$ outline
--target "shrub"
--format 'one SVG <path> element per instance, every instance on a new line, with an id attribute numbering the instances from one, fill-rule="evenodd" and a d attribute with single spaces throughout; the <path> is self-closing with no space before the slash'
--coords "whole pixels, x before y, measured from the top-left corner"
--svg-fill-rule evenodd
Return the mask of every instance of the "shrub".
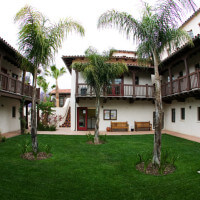
<path id="1" fill-rule="evenodd" d="M 94 142 L 94 135 L 93 135 L 89 132 L 90 133 L 86 134 L 87 140 L 87 142 L 91 141 Z"/>
<path id="2" fill-rule="evenodd" d="M 99 135 L 99 140 L 105 143 L 106 141 L 107 143 L 107 135 L 106 134 L 104 135 Z"/>
<path id="3" fill-rule="evenodd" d="M 25 142 L 24 140 L 22 144 L 19 144 L 19 146 L 21 149 L 21 153 L 24 154 L 32 151 L 31 145 L 29 140 L 25 140 Z"/>
<path id="4" fill-rule="evenodd" d="M 37 129 L 39 131 L 56 131 L 56 126 L 54 125 L 45 125 L 40 122 L 39 123 Z"/>
<path id="5" fill-rule="evenodd" d="M 175 154 L 166 150 L 164 151 L 162 151 L 161 156 L 161 161 L 160 166 L 156 165 L 153 166 L 156 168 L 157 168 L 160 174 L 164 174 L 164 172 L 168 166 L 174 167 L 175 163 L 176 159 L 177 161 L 178 156 L 174 155 Z M 146 172 L 148 166 L 151 164 L 153 155 L 152 154 L 151 152 L 145 152 L 147 153 L 139 154 L 138 153 L 139 161 L 138 160 L 137 164 L 143 163 L 144 165 L 144 172 Z"/>
<path id="6" fill-rule="evenodd" d="M 5 142 L 6 141 L 6 137 L 4 135 L 3 137 L 0 131 L 0 142 Z"/>

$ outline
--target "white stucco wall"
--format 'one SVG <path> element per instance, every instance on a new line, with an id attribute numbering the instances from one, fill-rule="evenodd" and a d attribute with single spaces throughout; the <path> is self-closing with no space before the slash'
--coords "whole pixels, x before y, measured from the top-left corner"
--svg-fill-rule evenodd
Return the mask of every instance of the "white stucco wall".
<path id="1" fill-rule="evenodd" d="M 72 69 L 71 84 L 71 96 L 70 100 L 71 108 L 71 130 L 76 130 L 75 123 L 76 125 L 76 107 L 75 98 L 76 78 L 76 74 L 74 70 Z"/>
<path id="2" fill-rule="evenodd" d="M 20 105 L 20 101 L 15 99 L 4 97 L 0 97 L 0 129 L 1 133 L 3 133 L 20 130 L 19 109 Z M 15 106 L 16 108 L 16 116 L 14 119 L 12 116 L 12 107 Z"/>
<path id="3" fill-rule="evenodd" d="M 22 71 L 18 68 L 9 62 L 3 59 L 2 62 L 2 68 L 3 68 L 7 69 L 7 73 L 12 76 L 12 73 L 16 74 L 17 76 L 18 74 L 18 80 L 21 80 L 22 78 Z"/>
<path id="4" fill-rule="evenodd" d="M 192 19 L 190 20 L 180 28 L 184 30 L 186 31 L 188 31 L 192 30 L 194 35 L 195 36 L 200 33 L 200 25 L 199 27 L 200 19 L 200 13 L 199 13 L 195 15 L 194 15 Z"/>
<path id="5" fill-rule="evenodd" d="M 105 131 L 106 127 L 110 127 L 111 121 L 121 122 L 125 122 L 127 121 L 129 125 L 129 128 L 133 127 L 134 129 L 134 122 L 137 121 L 150 121 L 152 125 L 153 121 L 153 117 L 154 105 L 151 101 L 134 101 L 136 102 L 130 104 L 128 100 L 108 100 L 105 104 L 101 100 L 100 117 L 100 131 Z M 112 109 L 117 110 L 117 120 L 104 120 L 103 117 L 103 110 L 106 109 Z M 77 107 L 86 107 L 95 109 L 95 100 L 80 100 L 80 101 L 77 105 Z"/>
<path id="6" fill-rule="evenodd" d="M 173 104 L 164 104 L 165 122 L 165 129 L 172 131 L 174 131 L 186 134 L 200 137 L 200 121 L 197 121 L 197 107 L 200 107 L 200 100 L 197 100 L 193 98 L 189 98 L 184 102 L 178 102 L 174 100 L 172 103 Z M 175 122 L 171 122 L 171 109 L 172 109 L 175 108 Z M 185 120 L 181 120 L 181 115 L 180 117 L 181 109 L 181 108 L 185 108 Z"/>

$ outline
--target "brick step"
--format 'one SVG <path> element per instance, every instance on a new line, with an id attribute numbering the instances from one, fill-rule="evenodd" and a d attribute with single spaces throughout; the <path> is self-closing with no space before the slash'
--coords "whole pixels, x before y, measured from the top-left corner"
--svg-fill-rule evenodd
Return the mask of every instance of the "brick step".
<path id="1" fill-rule="evenodd" d="M 65 121 L 61 126 L 62 127 L 71 127 L 71 108 L 69 108 Z"/>

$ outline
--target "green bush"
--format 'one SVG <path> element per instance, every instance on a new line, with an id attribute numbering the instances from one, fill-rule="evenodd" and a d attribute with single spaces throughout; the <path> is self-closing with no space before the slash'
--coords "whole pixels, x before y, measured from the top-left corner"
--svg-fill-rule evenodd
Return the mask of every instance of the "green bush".
<path id="1" fill-rule="evenodd" d="M 90 133 L 86 134 L 87 140 L 87 142 L 91 141 L 94 142 L 94 135 L 93 135 L 89 132 Z"/>
<path id="2" fill-rule="evenodd" d="M 54 125 L 43 125 L 40 121 L 37 128 L 38 131 L 56 131 L 56 126 Z"/>
<path id="3" fill-rule="evenodd" d="M 0 131 L 0 142 L 5 142 L 6 141 L 6 137 L 4 135 L 3 137 Z"/>
<path id="4" fill-rule="evenodd" d="M 161 153 L 161 161 L 160 166 L 156 165 L 154 166 L 158 168 L 160 174 L 163 174 L 166 168 L 170 165 L 174 167 L 175 163 L 175 162 L 178 158 L 178 156 L 174 155 L 175 154 L 166 150 L 163 150 Z M 143 162 L 144 164 L 144 169 L 145 173 L 148 166 L 152 161 L 153 155 L 151 152 L 146 152 L 142 154 L 138 154 L 139 160 L 137 163 L 138 164 Z"/>
<path id="5" fill-rule="evenodd" d="M 106 134 L 104 135 L 99 135 L 99 140 L 105 143 L 106 141 L 107 143 L 107 135 Z"/>
<path id="6" fill-rule="evenodd" d="M 21 153 L 24 154 L 32 151 L 31 144 L 29 140 L 25 140 L 25 142 L 24 140 L 22 144 L 19 144 L 19 146 L 21 149 Z"/>

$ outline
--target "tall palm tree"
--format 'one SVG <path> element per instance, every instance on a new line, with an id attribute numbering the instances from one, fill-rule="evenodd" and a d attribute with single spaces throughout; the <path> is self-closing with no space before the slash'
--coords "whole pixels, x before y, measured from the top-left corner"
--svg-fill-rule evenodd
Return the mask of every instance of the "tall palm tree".
<path id="1" fill-rule="evenodd" d="M 41 67 L 48 66 L 54 57 L 55 53 L 58 49 L 58 48 L 62 46 L 62 42 L 64 38 L 69 32 L 74 31 L 80 33 L 83 37 L 84 33 L 84 29 L 81 25 L 74 21 L 70 19 L 60 20 L 58 24 L 53 24 L 44 16 L 39 12 L 29 6 L 25 6 L 16 14 L 15 18 L 15 22 L 19 22 L 20 27 L 19 36 L 19 50 L 23 56 L 33 64 L 33 90 L 32 97 L 31 120 L 31 129 L 32 147 L 34 152 L 37 153 L 38 149 L 37 135 L 36 118 L 36 94 L 37 74 L 37 70 Z"/>
<path id="2" fill-rule="evenodd" d="M 86 59 L 86 63 L 77 62 L 72 64 L 72 68 L 74 69 L 82 72 L 86 82 L 89 86 L 91 86 L 95 93 L 96 97 L 96 118 L 94 143 L 99 145 L 99 124 L 100 104 L 100 96 L 102 93 L 105 86 L 109 86 L 112 80 L 120 76 L 126 71 L 127 71 L 127 65 L 122 63 L 109 63 L 109 55 L 107 54 L 102 55 L 98 53 L 95 49 L 90 47 L 86 50 L 85 55 Z"/>
<path id="3" fill-rule="evenodd" d="M 98 21 L 98 27 L 115 27 L 126 34 L 128 38 L 129 37 L 133 38 L 138 44 L 138 50 L 137 50 L 139 59 L 144 60 L 150 57 L 154 64 L 155 84 L 155 109 L 156 113 L 155 124 L 154 145 L 153 158 L 153 163 L 160 165 L 161 155 L 161 139 L 162 117 L 163 112 L 162 111 L 161 84 L 159 72 L 160 57 L 165 47 L 169 47 L 170 50 L 175 46 L 179 45 L 184 41 L 191 41 L 191 40 L 187 33 L 177 28 L 177 25 L 180 20 L 186 9 L 194 9 L 196 4 L 191 0 L 160 0 L 154 7 L 150 7 L 148 4 L 144 4 L 144 8 L 142 16 L 140 20 L 135 19 L 134 17 L 127 13 L 123 12 L 119 12 L 114 10 L 108 11 L 101 15 Z"/>
<path id="4" fill-rule="evenodd" d="M 66 74 L 66 70 L 63 66 L 61 69 L 59 69 L 54 65 L 50 67 L 50 71 L 51 69 L 50 73 L 52 77 L 56 80 L 56 86 L 55 84 L 56 90 L 56 107 L 59 107 L 59 93 L 58 89 L 59 91 L 58 82 L 58 78 L 64 74 L 65 72 Z"/>
<path id="5" fill-rule="evenodd" d="M 37 79 L 37 83 L 39 87 L 41 87 L 44 93 L 44 102 L 46 102 L 46 98 L 48 90 L 49 85 L 49 81 L 48 83 L 45 78 L 42 76 L 38 76 Z"/>

